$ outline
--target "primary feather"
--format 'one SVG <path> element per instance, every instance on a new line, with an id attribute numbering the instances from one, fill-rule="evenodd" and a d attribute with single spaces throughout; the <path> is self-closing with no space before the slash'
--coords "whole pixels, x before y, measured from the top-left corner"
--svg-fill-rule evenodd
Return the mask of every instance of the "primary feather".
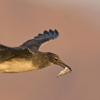
<path id="1" fill-rule="evenodd" d="M 59 36 L 59 32 L 56 30 L 52 31 L 54 30 L 50 30 L 48 31 L 44 31 L 44 33 L 42 34 L 38 34 L 38 36 L 35 36 L 34 39 L 31 39 L 27 41 L 20 46 L 20 48 L 25 49 L 29 48 L 30 50 L 34 52 L 34 51 L 38 51 L 39 47 L 45 42 L 56 38 Z"/>

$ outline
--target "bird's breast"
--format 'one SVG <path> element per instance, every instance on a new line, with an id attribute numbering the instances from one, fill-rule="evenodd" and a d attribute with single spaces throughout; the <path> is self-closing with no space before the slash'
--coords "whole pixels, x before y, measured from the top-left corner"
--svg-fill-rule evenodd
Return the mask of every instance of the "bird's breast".
<path id="1" fill-rule="evenodd" d="M 8 73 L 21 72 L 27 71 L 36 70 L 37 69 L 36 65 L 35 67 L 31 60 L 19 59 L 11 59 L 13 60 L 2 62 L 4 63 L 0 63 L 0 73 Z"/>

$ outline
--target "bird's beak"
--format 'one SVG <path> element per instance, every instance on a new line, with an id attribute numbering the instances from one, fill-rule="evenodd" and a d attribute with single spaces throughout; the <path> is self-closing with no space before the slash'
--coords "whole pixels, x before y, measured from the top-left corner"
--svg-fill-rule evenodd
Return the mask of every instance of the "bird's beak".
<path id="1" fill-rule="evenodd" d="M 69 66 L 62 62 L 61 61 L 59 65 L 64 68 L 68 68 L 71 72 L 72 70 Z"/>

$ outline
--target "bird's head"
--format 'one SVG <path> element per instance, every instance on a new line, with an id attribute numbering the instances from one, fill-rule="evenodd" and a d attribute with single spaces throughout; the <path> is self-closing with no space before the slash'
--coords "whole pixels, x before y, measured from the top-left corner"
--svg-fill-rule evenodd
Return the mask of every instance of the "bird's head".
<path id="1" fill-rule="evenodd" d="M 58 55 L 57 55 L 53 53 L 48 52 L 47 54 L 49 58 L 49 61 L 54 64 L 58 65 L 64 68 L 66 68 L 66 67 L 71 71 L 73 70 L 67 65 L 63 62 L 61 60 Z"/>

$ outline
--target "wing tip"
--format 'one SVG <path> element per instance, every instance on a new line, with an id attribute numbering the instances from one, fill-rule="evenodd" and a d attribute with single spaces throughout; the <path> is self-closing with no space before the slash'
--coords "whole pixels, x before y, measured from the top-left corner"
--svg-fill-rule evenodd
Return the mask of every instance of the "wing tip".
<path id="1" fill-rule="evenodd" d="M 51 30 L 53 29 L 49 29 L 49 33 L 53 34 L 55 39 L 56 38 L 59 36 L 59 33 L 57 29 Z"/>
<path id="2" fill-rule="evenodd" d="M 57 29 L 51 30 L 53 29 L 49 29 L 49 31 L 45 30 L 44 30 L 43 34 L 38 34 L 38 36 L 34 37 L 34 39 L 38 40 L 36 39 L 41 39 L 46 38 L 44 39 L 48 38 L 48 40 L 54 39 L 58 37 L 59 35 L 59 33 Z"/>

